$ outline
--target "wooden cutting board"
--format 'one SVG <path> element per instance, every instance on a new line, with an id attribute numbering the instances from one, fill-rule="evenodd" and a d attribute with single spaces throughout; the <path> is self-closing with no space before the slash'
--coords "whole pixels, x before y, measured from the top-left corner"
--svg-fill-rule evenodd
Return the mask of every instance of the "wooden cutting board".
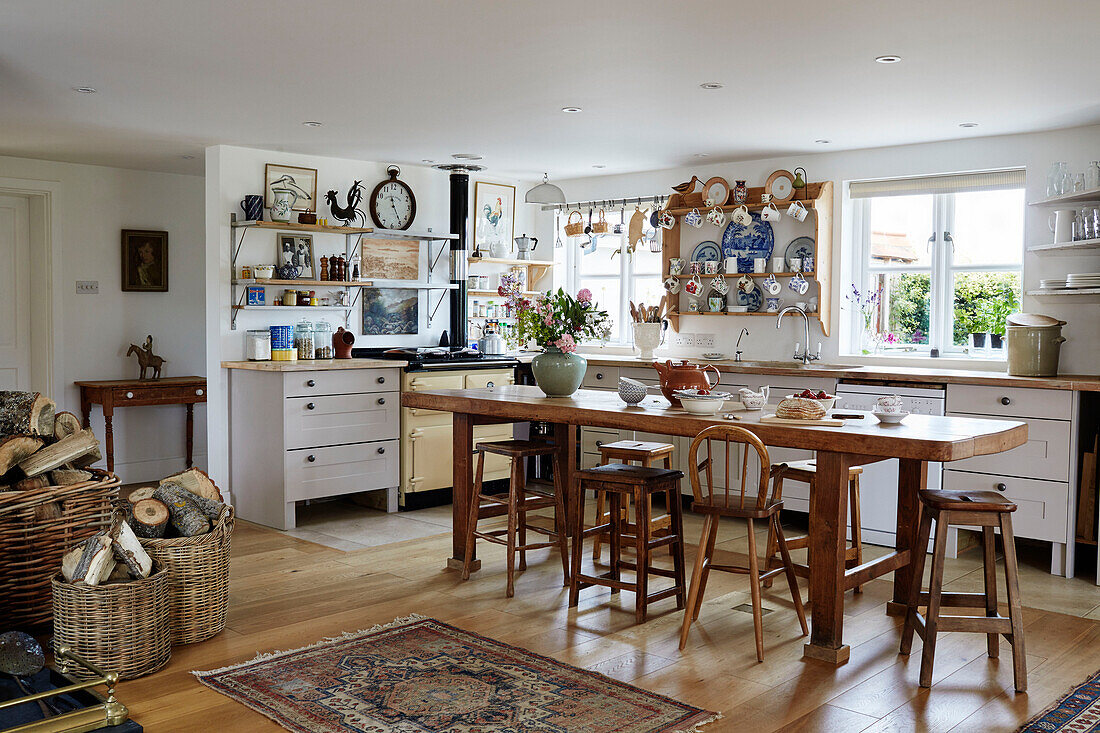
<path id="1" fill-rule="evenodd" d="M 767 414 L 760 417 L 760 422 L 765 423 L 787 424 L 792 425 L 815 426 L 828 426 L 839 427 L 844 425 L 845 421 L 837 418 L 799 419 L 782 418 L 778 417 L 774 414 Z"/>

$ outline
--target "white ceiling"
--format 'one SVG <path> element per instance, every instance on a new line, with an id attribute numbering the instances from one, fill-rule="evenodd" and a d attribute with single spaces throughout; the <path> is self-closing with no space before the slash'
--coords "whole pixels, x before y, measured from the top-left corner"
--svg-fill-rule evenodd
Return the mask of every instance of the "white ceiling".
<path id="1" fill-rule="evenodd" d="M 1040 130 L 1100 122 L 1099 0 L 848 0 L 604 2 L 501 0 L 314 0 L 304 3 L 261 0 L 5 0 L 0 5 L 0 154 L 201 174 L 204 146 L 221 143 L 388 162 L 446 161 L 452 153 L 479 152 L 492 172 L 532 178 L 545 169 L 558 178 L 672 167 L 700 162 L 694 155 L 707 153 L 707 163 L 822 150 L 814 141 L 826 137 L 837 150 Z M 899 54 L 903 63 L 887 66 L 871 61 L 879 54 Z M 724 90 L 703 91 L 699 82 L 722 81 Z M 97 94 L 75 94 L 71 86 L 95 86 Z M 581 114 L 563 114 L 566 105 L 582 106 Z M 305 119 L 323 121 L 321 128 L 303 127 Z M 960 122 L 979 122 L 974 130 L 959 129 Z"/>

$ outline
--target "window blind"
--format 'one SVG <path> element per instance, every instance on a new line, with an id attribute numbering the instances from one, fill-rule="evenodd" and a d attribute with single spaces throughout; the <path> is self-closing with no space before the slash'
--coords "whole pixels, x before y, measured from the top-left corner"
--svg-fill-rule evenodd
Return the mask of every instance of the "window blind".
<path id="1" fill-rule="evenodd" d="M 861 198 L 931 194 L 942 194 L 1022 188 L 1025 184 L 1025 169 L 1020 169 L 939 175 L 851 182 L 849 186 L 850 197 L 854 199 Z"/>

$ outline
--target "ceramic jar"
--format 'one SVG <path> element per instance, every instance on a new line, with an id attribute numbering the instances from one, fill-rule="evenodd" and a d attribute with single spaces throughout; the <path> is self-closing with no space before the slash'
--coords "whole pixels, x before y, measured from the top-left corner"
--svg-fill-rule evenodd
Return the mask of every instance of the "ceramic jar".
<path id="1" fill-rule="evenodd" d="M 544 353 L 535 356 L 531 363 L 532 373 L 537 385 L 547 397 L 567 397 L 572 395 L 580 386 L 587 369 L 587 360 L 574 353 L 563 353 L 558 347 L 546 346 Z"/>
<path id="2" fill-rule="evenodd" d="M 733 190 L 733 203 L 738 205 L 745 204 L 748 196 L 746 182 L 745 180 L 737 180 Z"/>

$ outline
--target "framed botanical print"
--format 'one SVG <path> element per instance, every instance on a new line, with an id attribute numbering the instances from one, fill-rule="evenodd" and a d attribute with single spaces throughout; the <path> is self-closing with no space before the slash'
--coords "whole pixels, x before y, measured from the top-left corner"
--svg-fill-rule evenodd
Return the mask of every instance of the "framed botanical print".
<path id="1" fill-rule="evenodd" d="M 121 233 L 122 255 L 122 292 L 168 292 L 168 231 L 132 230 L 124 229 Z"/>
<path id="2" fill-rule="evenodd" d="M 476 182 L 475 187 L 474 224 L 474 236 L 475 250 L 489 257 L 495 245 L 498 254 L 492 256 L 507 256 L 511 252 L 514 227 L 515 186 L 484 182 Z"/>
<path id="3" fill-rule="evenodd" d="M 313 169 L 267 163 L 265 167 L 264 207 L 271 209 L 273 202 L 273 188 L 286 188 L 295 192 L 298 197 L 291 209 L 295 211 L 317 211 L 317 169 Z"/>
<path id="4" fill-rule="evenodd" d="M 298 278 L 303 279 L 314 279 L 312 235 L 293 233 L 278 233 L 277 238 L 278 251 L 277 256 L 277 262 L 279 267 L 292 264 L 299 269 Z"/>

